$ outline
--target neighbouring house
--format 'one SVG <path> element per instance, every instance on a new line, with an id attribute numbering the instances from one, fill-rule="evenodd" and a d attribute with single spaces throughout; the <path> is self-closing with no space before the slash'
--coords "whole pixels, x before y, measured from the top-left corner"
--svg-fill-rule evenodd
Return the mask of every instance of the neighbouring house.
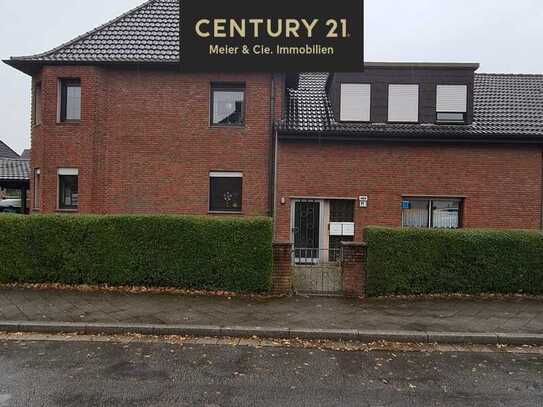
<path id="1" fill-rule="evenodd" d="M 4 158 L 12 159 L 16 159 L 20 158 L 20 156 L 6 144 L 0 140 L 0 159 L 6 159 Z"/>
<path id="2" fill-rule="evenodd" d="M 31 156 L 31 150 L 29 149 L 25 149 L 21 154 L 20 158 L 23 159 L 30 160 Z"/>
<path id="3" fill-rule="evenodd" d="M 27 199 L 29 184 L 29 170 L 30 164 L 29 160 L 19 156 L 17 153 L 0 140 L 0 199 L 10 198 L 13 199 L 20 199 L 22 213 L 27 213 Z"/>
<path id="4" fill-rule="evenodd" d="M 479 74 L 477 64 L 451 63 L 367 63 L 358 73 L 227 73 L 185 74 L 178 72 L 179 1 L 175 0 L 152 0 L 126 14 L 51 51 L 26 57 L 14 57 L 4 62 L 32 77 L 32 119 L 31 200 L 34 213 L 169 213 L 246 216 L 271 215 L 275 217 L 275 238 L 294 242 L 300 258 L 315 258 L 321 250 L 334 249 L 344 240 L 361 241 L 364 225 L 377 225 L 434 228 L 514 228 L 537 229 L 542 228 L 543 162 L 543 75 Z"/>

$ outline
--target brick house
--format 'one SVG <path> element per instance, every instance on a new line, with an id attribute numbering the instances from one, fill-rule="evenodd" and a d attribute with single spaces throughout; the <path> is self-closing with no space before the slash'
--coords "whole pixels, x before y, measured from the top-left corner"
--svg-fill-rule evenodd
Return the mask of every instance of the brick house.
<path id="1" fill-rule="evenodd" d="M 276 240 L 293 241 L 298 249 L 329 249 L 346 240 L 361 241 L 364 225 L 454 228 L 517 228 L 538 229 L 542 227 L 543 165 L 543 75 L 477 74 L 478 64 L 402 63 L 368 63 L 362 72 L 286 74 L 277 73 L 209 74 L 182 74 L 177 69 L 180 59 L 178 50 L 179 4 L 178 0 L 151 0 L 126 14 L 47 53 L 4 61 L 32 77 L 33 100 L 32 121 L 31 198 L 34 213 L 171 213 L 245 216 L 274 215 Z M 312 258 L 311 251 L 298 256 Z"/>

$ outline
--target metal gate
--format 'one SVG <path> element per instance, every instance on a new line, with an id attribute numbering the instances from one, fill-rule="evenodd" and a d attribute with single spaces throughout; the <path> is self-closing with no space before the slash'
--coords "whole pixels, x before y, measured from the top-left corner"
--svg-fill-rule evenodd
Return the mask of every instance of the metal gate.
<path id="1" fill-rule="evenodd" d="M 341 255 L 341 248 L 321 248 L 327 245 L 326 221 L 328 208 L 325 201 L 319 200 L 295 200 L 293 206 L 292 217 L 294 248 L 292 255 L 294 274 L 294 289 L 299 293 L 329 295 L 340 294 L 342 290 Z"/>
<path id="2" fill-rule="evenodd" d="M 297 293 L 304 294 L 335 295 L 341 294 L 342 288 L 341 249 L 308 249 L 300 248 L 293 251 L 294 288 Z"/>

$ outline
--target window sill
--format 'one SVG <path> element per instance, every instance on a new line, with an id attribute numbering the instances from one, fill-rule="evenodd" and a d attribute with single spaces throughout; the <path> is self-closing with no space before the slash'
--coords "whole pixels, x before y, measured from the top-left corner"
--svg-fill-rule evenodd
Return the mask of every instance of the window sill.
<path id="1" fill-rule="evenodd" d="M 244 125 L 233 125 L 235 124 L 230 125 L 224 124 L 226 125 L 213 125 L 213 124 L 208 127 L 211 129 L 230 129 L 228 128 L 237 129 L 244 129 L 247 127 Z"/>
<path id="2" fill-rule="evenodd" d="M 401 124 L 421 124 L 421 122 L 419 121 L 387 121 L 386 124 L 396 125 Z"/>
<path id="3" fill-rule="evenodd" d="M 243 215 L 243 211 L 208 211 L 208 214 L 213 215 Z"/>
<path id="4" fill-rule="evenodd" d="M 57 121 L 56 125 L 78 125 L 82 122 L 81 121 L 73 120 L 71 121 Z"/>

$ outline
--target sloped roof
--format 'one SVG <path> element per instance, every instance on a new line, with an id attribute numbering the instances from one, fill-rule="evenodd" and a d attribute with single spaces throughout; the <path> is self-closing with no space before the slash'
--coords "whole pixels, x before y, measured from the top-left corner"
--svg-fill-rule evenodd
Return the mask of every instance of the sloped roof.
<path id="1" fill-rule="evenodd" d="M 280 125 L 280 131 L 288 132 L 313 133 L 311 132 L 352 134 L 361 133 L 389 136 L 414 135 L 487 136 L 532 136 L 543 137 L 543 75 L 479 74 L 475 74 L 474 99 L 474 122 L 470 125 L 404 124 L 344 123 L 335 121 L 325 87 L 329 74 L 317 73 L 300 74 L 298 89 L 288 89 L 288 106 L 286 116 Z"/>
<path id="2" fill-rule="evenodd" d="M 21 154 L 20 158 L 30 160 L 31 156 L 31 150 L 29 149 L 25 149 Z"/>
<path id="3" fill-rule="evenodd" d="M 475 74 L 474 121 L 473 125 L 395 124 L 355 124 L 339 123 L 334 120 L 325 90 L 328 74 L 310 73 L 300 75 L 298 89 L 288 91 L 288 107 L 285 120 L 281 122 L 279 128 L 280 132 L 301 133 L 324 132 L 329 133 L 382 135 L 387 137 L 407 135 L 414 136 L 463 136 L 476 138 L 480 136 L 512 136 L 543 137 L 543 75 Z M 179 0 L 150 0 L 140 6 L 105 24 L 48 52 L 30 56 L 12 57 L 7 63 L 25 72 L 31 72 L 36 66 L 49 63 L 167 63 L 176 64 L 180 62 L 179 47 Z"/>
<path id="4" fill-rule="evenodd" d="M 29 160 L 17 159 L 0 159 L 0 181 L 24 181 L 29 180 L 30 168 L 30 164 Z"/>
<path id="5" fill-rule="evenodd" d="M 166 62 L 179 63 L 179 0 L 150 0 L 117 18 L 50 51 L 30 56 L 13 57 L 5 62 L 14 66 L 19 67 L 27 63 L 44 63 L 53 62 L 57 63 L 106 62 L 131 62 L 135 63 L 152 62 L 161 63 Z"/>
<path id="6" fill-rule="evenodd" d="M 15 159 L 19 158 L 19 155 L 7 145 L 4 142 L 0 141 L 0 159 L 5 158 L 11 158 Z"/>

